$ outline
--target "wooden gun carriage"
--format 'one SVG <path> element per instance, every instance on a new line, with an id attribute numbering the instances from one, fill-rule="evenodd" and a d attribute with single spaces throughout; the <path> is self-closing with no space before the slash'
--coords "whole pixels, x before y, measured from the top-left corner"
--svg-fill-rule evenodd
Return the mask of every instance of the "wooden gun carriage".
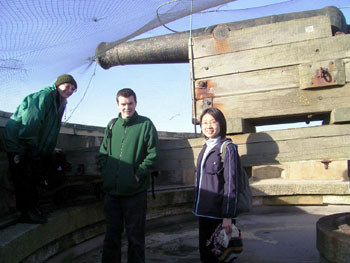
<path id="1" fill-rule="evenodd" d="M 193 100 L 193 123 L 197 123 L 202 110 L 208 107 L 217 107 L 223 111 L 228 123 L 228 133 L 238 145 L 244 166 L 248 168 L 252 176 L 252 184 L 256 199 L 266 203 L 276 202 L 297 204 L 350 203 L 348 182 L 349 178 L 348 161 L 350 154 L 350 42 L 349 27 L 342 12 L 335 7 L 327 7 L 322 9 L 288 14 L 277 15 L 218 25 L 193 31 L 193 36 L 189 46 L 188 33 L 184 32 L 127 42 L 116 45 L 112 43 L 101 43 L 96 50 L 97 62 L 105 69 L 118 65 L 160 63 L 189 63 L 192 78 L 190 90 Z M 280 124 L 319 121 L 322 125 L 312 127 L 288 129 L 276 131 L 256 132 L 256 127 L 261 125 Z M 187 154 L 180 154 L 184 146 L 180 146 L 176 155 L 195 159 L 204 141 L 192 139 Z M 195 165 L 187 159 L 189 164 L 183 166 L 183 182 L 192 182 L 191 172 Z M 336 195 L 339 201 L 334 201 Z"/>

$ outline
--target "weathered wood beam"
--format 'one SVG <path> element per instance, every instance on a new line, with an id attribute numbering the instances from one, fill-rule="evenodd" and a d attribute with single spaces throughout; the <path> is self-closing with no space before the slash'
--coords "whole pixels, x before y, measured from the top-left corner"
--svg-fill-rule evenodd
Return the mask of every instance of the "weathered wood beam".
<path id="1" fill-rule="evenodd" d="M 309 63 L 312 61 L 339 59 L 349 58 L 350 35 L 340 35 L 332 37 L 323 38 L 285 44 L 268 47 L 257 48 L 248 50 L 199 58 L 194 60 L 195 75 L 195 79 L 206 78 L 230 74 L 259 70 L 297 65 L 304 63 Z"/>
<path id="2" fill-rule="evenodd" d="M 332 36 L 331 23 L 329 17 L 323 16 L 312 17 L 299 19 L 271 24 L 269 24 L 246 28 L 232 29 L 227 26 L 223 25 L 216 27 L 211 35 L 205 35 L 194 38 L 194 58 L 198 58 L 252 49 L 256 48 L 267 47 L 289 43 L 303 41 L 312 39 L 328 37 Z"/>

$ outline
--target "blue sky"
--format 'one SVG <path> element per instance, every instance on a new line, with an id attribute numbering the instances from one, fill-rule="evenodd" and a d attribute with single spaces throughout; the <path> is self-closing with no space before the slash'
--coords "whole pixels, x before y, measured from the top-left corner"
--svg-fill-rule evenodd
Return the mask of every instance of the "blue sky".
<path id="1" fill-rule="evenodd" d="M 76 78 L 79 87 L 77 92 L 70 98 L 64 119 L 71 123 L 77 123 L 105 127 L 110 119 L 114 118 L 119 111 L 116 105 L 115 96 L 118 90 L 122 88 L 132 88 L 138 96 L 137 112 L 141 115 L 145 115 L 152 119 L 158 131 L 193 132 L 195 128 L 192 124 L 192 107 L 189 64 L 183 64 L 139 65 L 130 65 L 113 67 L 108 70 L 103 69 L 97 65 L 94 75 L 95 63 L 88 68 L 84 67 L 68 72 Z M 221 6 L 219 10 L 239 9 L 241 11 L 231 12 L 215 12 L 207 14 L 193 16 L 193 29 L 232 21 L 290 12 L 290 8 L 282 11 L 279 6 L 270 6 L 263 8 L 257 8 L 260 6 L 289 1 L 277 0 L 242 0 Z M 301 4 L 294 5 L 295 11 L 308 10 L 322 7 L 331 4 L 343 7 L 350 6 L 350 1 L 322 0 L 295 0 Z M 190 18 L 187 17 L 166 25 L 177 31 L 186 31 L 190 29 Z M 140 38 L 172 33 L 164 27 L 160 27 L 140 36 Z M 33 80 L 33 85 L 37 85 L 38 89 L 51 83 L 43 82 L 39 80 Z M 342 9 L 349 25 L 350 17 L 350 8 Z M 5 111 L 14 111 L 17 104 L 12 107 Z M 93 75 L 92 82 L 88 84 Z"/>

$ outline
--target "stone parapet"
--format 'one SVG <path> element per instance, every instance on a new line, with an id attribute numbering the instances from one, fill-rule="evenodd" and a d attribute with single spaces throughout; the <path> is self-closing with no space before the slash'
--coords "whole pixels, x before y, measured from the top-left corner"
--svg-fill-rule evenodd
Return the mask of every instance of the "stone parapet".
<path id="1" fill-rule="evenodd" d="M 276 180 L 271 179 L 260 182 L 255 182 L 251 184 L 252 193 L 254 197 L 253 201 L 255 206 L 262 205 L 317 205 L 340 204 L 350 205 L 350 197 L 349 182 L 345 181 L 317 181 L 308 180 L 310 181 L 303 180 L 295 181 L 278 179 Z"/>
<path id="2" fill-rule="evenodd" d="M 262 182 L 255 182 L 251 184 L 252 190 L 254 196 L 278 196 L 282 195 L 286 196 L 291 195 L 350 195 L 349 182 L 337 180 L 337 181 L 299 180 L 266 180 Z"/>
<path id="3" fill-rule="evenodd" d="M 341 213 L 339 214 L 335 214 L 321 218 L 317 223 L 317 248 L 320 253 L 323 262 L 334 263 L 348 263 L 350 258 L 350 213 Z"/>
<path id="4" fill-rule="evenodd" d="M 103 202 L 99 201 L 85 205 L 78 206 L 56 211 L 49 215 L 47 224 L 38 225 L 22 224 L 15 224 L 0 230 L 0 263 L 15 263 L 19 262 L 28 263 L 36 263 L 43 262 L 52 256 L 80 243 L 104 233 L 105 229 L 103 207 Z M 188 213 L 191 211 L 193 200 L 193 189 L 186 187 L 182 189 L 179 186 L 174 189 L 164 188 L 156 193 L 156 199 L 152 199 L 151 193 L 149 193 L 148 200 L 148 205 L 147 220 L 150 220 L 171 215 L 174 216 Z"/>

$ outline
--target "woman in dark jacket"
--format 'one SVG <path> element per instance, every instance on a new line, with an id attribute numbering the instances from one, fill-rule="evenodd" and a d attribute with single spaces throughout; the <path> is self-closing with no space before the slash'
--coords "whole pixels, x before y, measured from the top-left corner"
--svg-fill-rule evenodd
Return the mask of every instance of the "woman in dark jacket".
<path id="1" fill-rule="evenodd" d="M 209 108 L 204 110 L 200 118 L 200 123 L 203 134 L 206 139 L 206 142 L 199 155 L 197 161 L 197 165 L 195 187 L 195 191 L 194 214 L 199 217 L 199 245 L 201 262 L 208 263 L 218 262 L 211 252 L 206 246 L 207 241 L 213 233 L 220 223 L 227 234 L 231 233 L 233 220 L 236 215 L 236 185 L 235 162 L 234 153 L 235 149 L 233 144 L 228 144 L 224 162 L 225 166 L 222 173 L 222 165 L 220 149 L 223 142 L 230 139 L 225 137 L 226 133 L 226 121 L 222 112 L 216 108 Z"/>

